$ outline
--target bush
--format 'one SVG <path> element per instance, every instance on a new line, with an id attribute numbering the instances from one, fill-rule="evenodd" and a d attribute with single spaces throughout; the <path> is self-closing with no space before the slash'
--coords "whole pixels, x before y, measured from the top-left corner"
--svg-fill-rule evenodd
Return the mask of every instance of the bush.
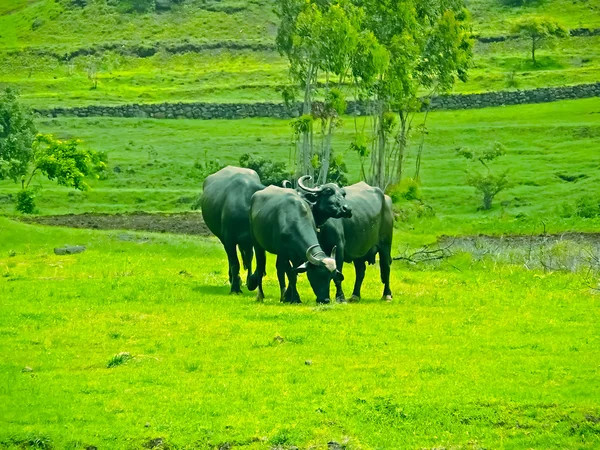
<path id="1" fill-rule="evenodd" d="M 417 219 L 435 216 L 435 210 L 429 205 L 420 200 L 412 200 L 414 201 L 409 201 L 398 204 L 394 204 L 394 210 L 396 214 L 400 221 L 405 222 L 409 222 Z"/>
<path id="2" fill-rule="evenodd" d="M 210 175 L 220 170 L 225 167 L 220 161 L 219 159 L 209 159 L 207 150 L 204 154 L 204 161 L 196 161 L 193 166 L 193 171 L 191 175 L 192 177 L 197 179 L 202 182 Z"/>
<path id="3" fill-rule="evenodd" d="M 399 203 L 403 201 L 421 200 L 420 184 L 415 180 L 411 178 L 404 178 L 400 184 L 394 185 L 389 188 L 387 193 L 392 199 L 393 203 Z"/>
<path id="4" fill-rule="evenodd" d="M 508 171 L 504 171 L 500 173 L 494 173 L 491 169 L 490 164 L 498 158 L 502 156 L 507 152 L 505 148 L 500 142 L 496 142 L 490 147 L 482 151 L 473 151 L 463 148 L 456 149 L 457 155 L 463 157 L 470 162 L 469 167 L 466 172 L 467 176 L 466 181 L 467 185 L 472 186 L 483 195 L 482 201 L 482 205 L 479 209 L 487 210 L 491 209 L 494 197 L 500 192 L 512 186 L 508 179 Z M 483 172 L 476 170 L 474 166 L 483 167 Z M 480 166 L 476 163 L 482 164 Z"/>
<path id="5" fill-rule="evenodd" d="M 600 198 L 589 195 L 585 195 L 578 198 L 575 203 L 576 211 L 576 215 L 583 218 L 592 218 L 600 216 Z"/>
<path id="6" fill-rule="evenodd" d="M 122 12 L 131 13 L 133 12 L 138 13 L 154 12 L 156 8 L 156 4 L 155 0 L 118 0 L 118 7 Z"/>
<path id="7" fill-rule="evenodd" d="M 565 202 L 559 206 L 559 213 L 561 217 L 569 217 L 592 218 L 600 217 L 600 196 L 596 196 L 587 194 L 576 199 L 574 203 L 570 202 Z"/>
<path id="8" fill-rule="evenodd" d="M 35 211 L 35 195 L 33 191 L 29 189 L 21 189 L 16 195 L 16 210 L 21 213 L 26 214 L 33 214 Z"/>
<path id="9" fill-rule="evenodd" d="M 328 172 L 327 177 L 328 182 L 336 183 L 340 186 L 345 186 L 348 184 L 347 173 L 347 167 L 342 155 L 341 154 L 337 155 L 332 154 L 330 160 Z"/>
<path id="10" fill-rule="evenodd" d="M 292 177 L 292 173 L 286 169 L 285 163 L 281 162 L 273 162 L 272 160 L 248 153 L 241 155 L 239 162 L 241 167 L 249 168 L 256 171 L 261 181 L 265 185 L 281 185 L 284 180 L 288 180 Z"/>

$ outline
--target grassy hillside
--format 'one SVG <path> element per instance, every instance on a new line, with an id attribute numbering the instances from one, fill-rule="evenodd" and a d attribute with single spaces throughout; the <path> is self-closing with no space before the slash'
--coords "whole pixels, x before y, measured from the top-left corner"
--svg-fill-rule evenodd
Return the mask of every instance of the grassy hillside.
<path id="1" fill-rule="evenodd" d="M 22 90 L 24 101 L 39 107 L 80 105 L 94 103 L 114 104 L 121 103 L 196 101 L 230 102 L 235 101 L 280 101 L 278 89 L 287 79 L 287 62 L 274 51 L 266 51 L 263 45 L 273 45 L 277 21 L 270 1 L 240 2 L 234 0 L 214 1 L 189 0 L 172 6 L 172 10 L 152 13 L 123 13 L 119 7 L 103 0 L 91 0 L 84 8 L 73 6 L 68 2 L 6 0 L 0 16 L 0 87 L 13 86 Z M 541 63 L 535 66 L 528 62 L 529 42 L 517 40 L 494 44 L 477 44 L 469 82 L 456 85 L 455 92 L 468 92 L 574 84 L 598 81 L 600 37 L 581 37 L 557 41 L 553 48 L 543 48 L 539 53 Z M 486 36 L 508 34 L 511 20 L 524 14 L 545 14 L 557 17 L 570 27 L 600 27 L 600 12 L 594 2 L 551 0 L 522 7 L 503 7 L 500 0 L 470 1 L 475 33 Z M 196 51 L 176 55 L 164 49 L 187 44 L 195 45 Z M 223 46 L 242 45 L 244 49 L 228 49 L 197 50 L 199 45 Z M 84 54 L 65 60 L 61 55 L 84 50 Z M 108 44 L 117 47 L 88 54 L 91 49 L 99 49 Z M 92 89 L 94 83 L 89 76 L 97 77 L 97 89 Z"/>
<path id="2" fill-rule="evenodd" d="M 405 227 L 417 226 L 416 232 L 435 237 L 438 233 L 514 231 L 527 234 L 540 227 L 544 220 L 553 231 L 570 229 L 589 230 L 599 226 L 598 220 L 567 219 L 562 217 L 562 205 L 573 205 L 584 194 L 600 197 L 600 154 L 596 149 L 600 130 L 600 110 L 597 98 L 545 104 L 431 113 L 428 120 L 429 134 L 426 140 L 421 176 L 424 201 L 433 207 L 437 217 L 419 225 L 409 224 Z M 216 157 L 224 164 L 236 164 L 243 153 L 251 152 L 289 164 L 292 155 L 291 130 L 287 120 L 261 119 L 208 121 L 93 118 L 86 119 L 68 118 L 39 121 L 41 131 L 54 133 L 63 138 L 80 137 L 92 148 L 109 152 L 110 168 L 107 179 L 93 183 L 90 191 L 82 193 L 66 190 L 40 178 L 34 183 L 41 188 L 37 202 L 42 214 L 92 211 L 171 210 L 186 210 L 201 189 L 200 172 L 194 165 Z M 507 146 L 508 154 L 497 162 L 497 170 L 508 169 L 513 187 L 498 195 L 493 211 L 477 212 L 481 200 L 475 190 L 465 184 L 465 160 L 455 155 L 455 148 L 462 147 L 478 150 L 490 147 L 496 140 Z M 334 150 L 342 155 L 348 166 L 350 182 L 358 181 L 359 167 L 357 156 L 348 150 L 355 123 L 348 117 L 334 139 Z M 0 211 L 11 214 L 14 207 L 8 196 L 16 192 L 17 186 L 10 181 L 0 183 Z M 415 138 L 406 161 L 406 176 L 414 176 Z M 583 176 L 578 182 L 568 182 L 559 178 L 559 174 Z"/>
<path id="3" fill-rule="evenodd" d="M 294 306 L 280 304 L 274 271 L 270 269 L 265 284 L 266 302 L 258 305 L 251 294 L 227 296 L 225 256 L 216 239 L 134 234 L 126 243 L 118 233 L 56 229 L 24 225 L 0 218 L 0 376 L 0 447 L 10 449 L 35 448 L 96 448 L 247 449 L 299 448 L 330 449 L 329 441 L 349 450 L 405 448 L 595 448 L 599 447 L 598 318 L 597 295 L 590 288 L 590 273 L 528 271 L 521 265 L 505 265 L 489 259 L 477 262 L 463 252 L 439 266 L 408 267 L 398 263 L 392 264 L 392 288 L 396 299 L 390 304 L 379 301 L 381 288 L 375 268 L 368 268 L 362 303 L 316 307 L 305 277 L 301 277 L 299 289 L 305 304 Z M 56 257 L 51 249 L 69 242 L 88 246 L 84 254 Z M 353 283 L 353 270 L 346 270 L 347 283 Z"/>

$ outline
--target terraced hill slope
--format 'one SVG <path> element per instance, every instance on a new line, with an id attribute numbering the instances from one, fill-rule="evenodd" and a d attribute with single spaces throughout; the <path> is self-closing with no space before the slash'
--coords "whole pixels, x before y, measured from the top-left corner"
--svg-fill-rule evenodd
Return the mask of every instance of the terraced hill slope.
<path id="1" fill-rule="evenodd" d="M 193 101 L 210 101 L 219 102 L 280 100 L 278 89 L 286 81 L 287 65 L 274 48 L 277 19 L 273 11 L 273 0 L 240 1 L 236 0 L 159 0 L 160 10 L 144 13 L 126 12 L 128 0 L 6 0 L 0 6 L 0 86 L 16 86 L 22 91 L 24 100 L 37 107 L 82 105 L 94 103 L 106 104 Z M 584 36 L 558 41 L 552 50 L 541 50 L 538 66 L 527 61 L 529 43 L 521 40 L 477 44 L 469 83 L 456 85 L 457 93 L 582 83 L 597 81 L 600 70 L 600 36 Z M 472 12 L 474 33 L 484 37 L 507 35 L 511 21 L 524 14 L 543 14 L 558 17 L 570 28 L 600 28 L 600 2 L 587 0 L 552 0 L 525 7 L 507 7 L 499 0 L 471 0 L 468 5 Z"/>

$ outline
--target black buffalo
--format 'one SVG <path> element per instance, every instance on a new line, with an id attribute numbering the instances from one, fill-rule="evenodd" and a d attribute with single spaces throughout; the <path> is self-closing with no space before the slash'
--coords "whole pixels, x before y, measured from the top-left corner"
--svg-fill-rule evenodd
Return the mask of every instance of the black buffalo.
<path id="1" fill-rule="evenodd" d="M 336 184 L 327 184 L 306 192 L 305 200 L 295 190 L 271 186 L 255 194 L 252 198 L 250 212 L 250 222 L 257 264 L 256 272 L 248 279 L 248 288 L 252 290 L 258 287 L 259 291 L 257 298 L 261 300 L 262 277 L 264 276 L 266 263 L 265 251 L 277 255 L 276 267 L 283 301 L 293 303 L 301 302 L 296 287 L 297 273 L 306 271 L 310 283 L 319 303 L 329 303 L 329 283 L 336 274 L 336 251 L 332 247 L 330 258 L 325 254 L 318 243 L 316 220 L 326 220 L 330 217 L 349 217 L 353 213 L 345 200 L 345 193 Z M 289 278 L 289 288 L 285 288 L 285 274 Z M 301 186 L 303 178 L 298 181 Z"/>
<path id="2" fill-rule="evenodd" d="M 250 276 L 253 254 L 253 250 L 249 218 L 250 205 L 253 194 L 264 189 L 257 173 L 251 169 L 228 166 L 207 177 L 204 182 L 201 203 L 202 215 L 207 226 L 221 241 L 227 254 L 229 266 L 229 279 L 231 286 L 231 293 L 241 293 L 240 265 L 236 249 L 239 248 L 242 258 L 243 265 Z"/>
<path id="3" fill-rule="evenodd" d="M 389 283 L 390 275 L 391 251 L 393 232 L 393 216 L 391 199 L 378 188 L 369 186 L 364 181 L 345 188 L 347 194 L 346 199 L 353 212 L 351 218 L 335 219 L 329 219 L 319 227 L 319 241 L 325 252 L 337 247 L 336 267 L 341 273 L 344 262 L 354 262 L 356 274 L 356 279 L 351 301 L 359 301 L 361 286 L 365 275 L 366 263 L 375 264 L 375 255 L 379 254 L 379 261 L 381 280 L 384 285 L 383 296 L 384 300 L 392 300 L 392 294 Z M 336 285 L 336 300 L 341 301 L 346 300 L 341 285 L 342 276 L 334 280 Z"/>

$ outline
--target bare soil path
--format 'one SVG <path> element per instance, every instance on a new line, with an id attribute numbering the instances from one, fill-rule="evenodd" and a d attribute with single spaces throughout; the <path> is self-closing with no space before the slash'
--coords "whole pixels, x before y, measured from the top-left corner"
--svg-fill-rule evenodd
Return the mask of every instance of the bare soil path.
<path id="1" fill-rule="evenodd" d="M 54 226 L 59 226 L 75 228 L 104 229 L 109 230 L 128 230 L 198 235 L 207 236 L 211 234 L 204 222 L 201 213 L 197 212 L 175 213 L 157 213 L 134 212 L 130 213 L 107 214 L 103 213 L 92 213 L 46 216 L 35 216 L 19 218 L 23 222 Z"/>

